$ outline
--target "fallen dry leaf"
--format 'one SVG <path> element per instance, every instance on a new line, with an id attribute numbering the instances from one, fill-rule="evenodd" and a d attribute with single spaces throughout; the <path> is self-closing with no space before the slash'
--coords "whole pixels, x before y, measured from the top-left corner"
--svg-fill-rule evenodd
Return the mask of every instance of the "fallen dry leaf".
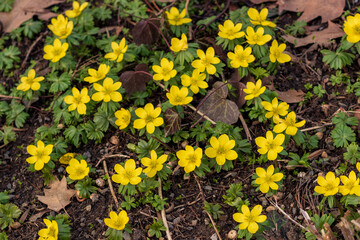
<path id="1" fill-rule="evenodd" d="M 308 22 L 321 15 L 322 23 L 332 20 L 340 16 L 343 12 L 345 5 L 345 0 L 278 0 L 279 10 L 279 14 L 281 14 L 283 10 L 298 12 L 304 12 L 297 21 L 304 21 Z"/>
<path id="2" fill-rule="evenodd" d="M 287 103 L 296 103 L 300 102 L 304 100 L 305 93 L 301 90 L 296 90 L 292 89 L 282 92 L 275 89 L 273 85 L 269 85 L 268 87 L 270 90 L 275 91 L 278 95 L 278 99 L 279 99 Z"/>
<path id="3" fill-rule="evenodd" d="M 76 190 L 71 189 L 67 189 L 67 184 L 66 179 L 64 176 L 60 182 L 57 178 L 49 184 L 50 189 L 44 189 L 44 196 L 41 196 L 37 195 L 38 200 L 47 205 L 48 205 L 48 208 L 57 212 L 58 212 L 70 203 L 71 203 L 70 199 L 76 192 Z"/>
<path id="4" fill-rule="evenodd" d="M 147 44 L 151 45 L 157 42 L 160 36 L 157 27 L 161 26 L 160 25 L 160 23 L 158 20 L 154 19 L 152 20 L 143 20 L 138 22 L 135 26 L 132 31 L 133 38 L 136 45 Z"/>
<path id="5" fill-rule="evenodd" d="M 36 14 L 39 18 L 39 19 L 46 20 L 58 15 L 58 14 L 52 12 L 47 8 L 55 4 L 62 3 L 66 0 L 15 0 L 12 11 L 7 13 L 5 12 L 0 12 L 0 22 L 2 23 L 4 32 L 10 32 L 14 29 L 18 28 L 22 23 L 30 19 Z"/>
<path id="6" fill-rule="evenodd" d="M 295 48 L 304 46 L 310 44 L 315 44 L 327 47 L 328 46 L 330 45 L 330 40 L 344 36 L 345 33 L 343 31 L 340 26 L 330 21 L 328 23 L 328 28 L 325 29 L 321 31 L 314 32 L 311 34 L 303 38 L 296 38 L 292 36 L 288 35 L 282 35 L 282 37 L 290 43 L 294 44 Z"/>
<path id="7" fill-rule="evenodd" d="M 126 71 L 120 75 L 120 80 L 123 84 L 122 87 L 126 90 L 127 94 L 131 95 L 136 92 L 138 91 L 142 92 L 145 91 L 146 87 L 146 83 L 152 79 L 152 77 L 144 72 L 150 73 L 149 72 L 149 67 L 144 63 L 140 63 L 135 67 L 135 71 Z"/>
<path id="8" fill-rule="evenodd" d="M 171 108 L 169 108 L 165 111 L 164 116 L 164 123 L 165 127 L 164 132 L 165 130 L 165 137 L 166 137 L 173 134 L 179 130 L 180 130 L 181 118 L 177 112 Z"/>

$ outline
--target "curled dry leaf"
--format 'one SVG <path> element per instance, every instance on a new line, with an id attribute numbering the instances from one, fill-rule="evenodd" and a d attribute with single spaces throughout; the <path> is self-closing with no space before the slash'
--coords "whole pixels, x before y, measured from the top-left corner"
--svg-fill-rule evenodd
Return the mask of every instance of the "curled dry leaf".
<path id="1" fill-rule="evenodd" d="M 126 91 L 126 93 L 130 95 L 138 91 L 145 91 L 146 87 L 146 83 L 152 79 L 153 78 L 149 75 L 142 72 L 146 72 L 149 73 L 149 69 L 147 65 L 144 63 L 140 63 L 135 67 L 135 71 L 127 71 L 121 74 L 120 79 L 120 81 L 124 84 L 122 85 Z"/>
<path id="2" fill-rule="evenodd" d="M 142 20 L 136 24 L 132 31 L 132 34 L 134 41 L 137 45 L 146 44 L 153 44 L 157 42 L 159 38 L 159 33 L 157 29 L 154 25 L 159 26 L 160 22 L 157 20 Z"/>
<path id="3" fill-rule="evenodd" d="M 180 130 L 181 119 L 179 115 L 176 111 L 171 108 L 169 108 L 165 111 L 164 115 L 165 133 L 165 137 L 166 137 L 173 134 L 179 130 Z"/>
<path id="4" fill-rule="evenodd" d="M 278 95 L 278 99 L 279 99 L 287 103 L 296 103 L 300 102 L 304 100 L 305 93 L 301 90 L 296 90 L 292 89 L 282 92 L 275 89 L 273 85 L 269 85 L 268 87 L 270 90 L 275 91 Z"/>

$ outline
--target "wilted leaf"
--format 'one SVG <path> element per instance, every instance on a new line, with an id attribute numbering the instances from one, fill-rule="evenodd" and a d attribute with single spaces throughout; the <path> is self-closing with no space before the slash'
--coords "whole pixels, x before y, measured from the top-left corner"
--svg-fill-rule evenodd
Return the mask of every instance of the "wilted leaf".
<path id="1" fill-rule="evenodd" d="M 121 74 L 120 79 L 120 81 L 124 84 L 121 86 L 123 86 L 127 93 L 128 94 L 130 95 L 138 91 L 145 91 L 146 87 L 146 83 L 152 79 L 152 77 L 151 76 L 144 73 L 141 73 L 144 72 L 149 72 L 149 70 L 148 66 L 144 63 L 140 63 L 135 67 L 135 71 L 127 71 Z M 139 72 L 137 71 L 143 71 Z"/>
<path id="2" fill-rule="evenodd" d="M 181 119 L 179 115 L 176 111 L 171 108 L 169 108 L 165 111 L 164 115 L 165 131 L 165 137 L 166 137 L 173 134 L 179 130 L 180 129 Z"/>
<path id="3" fill-rule="evenodd" d="M 12 11 L 7 13 L 5 12 L 0 12 L 0 22 L 2 23 L 4 32 L 10 32 L 14 29 L 18 28 L 22 23 L 30 19 L 35 15 L 37 15 L 39 19 L 46 20 L 59 15 L 51 12 L 50 9 L 45 9 L 55 4 L 62 3 L 66 0 L 15 0 Z"/>
<path id="4" fill-rule="evenodd" d="M 279 10 L 280 15 L 283 10 L 298 12 L 304 12 L 301 16 L 297 21 L 304 21 L 308 22 L 314 19 L 320 15 L 322 19 L 322 23 L 332 20 L 340 16 L 343 12 L 345 5 L 345 0 L 278 0 Z"/>
<path id="5" fill-rule="evenodd" d="M 159 38 L 159 33 L 157 29 L 154 25 L 159 26 L 159 21 L 155 20 L 142 20 L 136 24 L 132 31 L 132 34 L 134 41 L 137 45 L 146 44 L 153 44 L 157 42 Z"/>
<path id="6" fill-rule="evenodd" d="M 304 100 L 305 93 L 301 90 L 296 90 L 292 89 L 282 92 L 275 89 L 273 85 L 268 85 L 269 89 L 276 92 L 278 95 L 278 99 L 279 99 L 287 103 L 296 103 L 300 102 Z"/>
<path id="7" fill-rule="evenodd" d="M 228 96 L 228 89 L 226 85 L 224 86 L 218 89 L 210 96 L 207 99 L 199 109 L 203 113 L 209 117 L 216 122 L 221 121 L 228 124 L 232 124 L 237 122 L 240 113 L 236 103 L 225 98 Z M 213 89 L 206 95 L 208 96 L 212 91 L 224 83 L 220 82 L 217 82 L 213 85 Z"/>
<path id="8" fill-rule="evenodd" d="M 344 36 L 344 33 L 340 26 L 329 21 L 328 24 L 328 28 L 325 29 L 321 31 L 314 32 L 311 34 L 303 38 L 296 38 L 292 36 L 288 35 L 283 35 L 282 37 L 290 43 L 294 44 L 295 48 L 304 46 L 310 44 L 315 44 L 323 46 L 329 46 L 330 44 L 330 40 Z"/>
<path id="9" fill-rule="evenodd" d="M 37 195 L 38 200 L 47 205 L 48 205 L 48 208 L 57 212 L 64 208 L 69 204 L 71 203 L 70 199 L 76 192 L 76 190 L 68 189 L 67 188 L 67 184 L 65 176 L 64 176 L 60 182 L 57 178 L 49 184 L 50 189 L 44 189 L 44 196 L 41 196 Z"/>

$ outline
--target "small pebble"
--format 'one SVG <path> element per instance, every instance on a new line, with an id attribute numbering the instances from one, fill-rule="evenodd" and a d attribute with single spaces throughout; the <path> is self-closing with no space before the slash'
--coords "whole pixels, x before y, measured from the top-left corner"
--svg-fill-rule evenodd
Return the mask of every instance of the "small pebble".
<path id="1" fill-rule="evenodd" d="M 179 217 L 178 217 L 174 219 L 173 222 L 175 224 L 177 224 L 181 222 L 181 218 Z"/>
<path id="2" fill-rule="evenodd" d="M 90 212 L 91 210 L 91 205 L 87 205 L 85 208 L 86 211 Z"/>
<path id="3" fill-rule="evenodd" d="M 212 191 L 212 187 L 210 186 L 205 186 L 204 189 L 210 191 Z"/>
<path id="4" fill-rule="evenodd" d="M 198 221 L 199 220 L 192 220 L 191 223 L 192 226 L 196 226 Z"/>
<path id="5" fill-rule="evenodd" d="M 210 240 L 218 240 L 217 234 L 215 232 L 210 238 Z"/>
<path id="6" fill-rule="evenodd" d="M 236 230 L 232 230 L 228 232 L 227 237 L 228 239 L 232 240 L 237 239 L 237 235 L 238 237 Z"/>
<path id="7" fill-rule="evenodd" d="M 205 225 L 208 225 L 210 222 L 211 221 L 207 218 L 205 218 L 204 221 Z"/>
<path id="8" fill-rule="evenodd" d="M 83 227 L 85 226 L 85 223 L 80 223 L 80 226 Z"/>
<path id="9" fill-rule="evenodd" d="M 268 206 L 266 209 L 267 212 L 270 212 L 275 210 L 276 208 L 273 206 Z"/>
<path id="10" fill-rule="evenodd" d="M 94 204 L 96 202 L 99 200 L 99 194 L 93 193 L 90 195 L 90 198 Z"/>
<path id="11" fill-rule="evenodd" d="M 102 188 L 103 186 L 104 188 L 105 182 L 102 178 L 97 178 L 95 182 L 96 182 L 96 185 Z"/>
<path id="12" fill-rule="evenodd" d="M 64 172 L 65 168 L 62 166 L 60 166 L 57 171 L 59 172 L 57 173 L 60 173 Z"/>

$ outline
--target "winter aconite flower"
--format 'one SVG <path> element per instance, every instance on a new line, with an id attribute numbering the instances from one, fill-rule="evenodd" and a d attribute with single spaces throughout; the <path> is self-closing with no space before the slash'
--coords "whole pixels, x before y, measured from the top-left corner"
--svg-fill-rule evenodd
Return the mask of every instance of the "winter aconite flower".
<path id="1" fill-rule="evenodd" d="M 356 165 L 356 167 L 359 173 L 360 171 L 360 163 L 359 161 Z"/>
<path id="2" fill-rule="evenodd" d="M 182 32 L 181 39 L 176 38 L 172 38 L 171 41 L 171 45 L 170 49 L 174 52 L 186 51 L 188 48 L 187 38 L 185 34 L 183 33 Z"/>
<path id="3" fill-rule="evenodd" d="M 317 181 L 317 183 L 321 186 L 316 186 L 314 190 L 315 192 L 320 194 L 324 194 L 324 196 L 330 196 L 334 195 L 339 192 L 339 187 L 340 179 L 337 177 L 334 176 L 336 175 L 332 172 L 328 172 L 325 178 L 322 176 L 318 176 Z"/>
<path id="4" fill-rule="evenodd" d="M 253 8 L 249 8 L 248 12 L 247 12 L 250 19 L 250 22 L 254 25 L 259 25 L 273 27 L 277 26 L 272 22 L 266 20 L 268 13 L 268 9 L 266 8 L 262 9 L 259 14 L 258 9 Z"/>
<path id="5" fill-rule="evenodd" d="M 179 160 L 178 162 L 179 166 L 184 167 L 184 171 L 187 173 L 191 172 L 195 170 L 195 167 L 199 167 L 201 164 L 201 159 L 203 154 L 203 150 L 200 148 L 198 147 L 195 151 L 194 148 L 191 146 L 187 145 L 185 148 L 185 150 L 179 150 L 179 151 L 175 153 Z"/>
<path id="6" fill-rule="evenodd" d="M 286 116 L 288 113 L 289 105 L 285 102 L 281 102 L 279 105 L 278 100 L 276 96 L 272 101 L 271 103 L 266 101 L 262 101 L 261 104 L 268 112 L 265 115 L 266 118 L 273 118 L 273 122 L 277 124 L 278 123 L 279 123 L 280 116 Z"/>
<path id="7" fill-rule="evenodd" d="M 180 90 L 177 86 L 171 86 L 169 93 L 166 93 L 166 95 L 169 100 L 170 104 L 175 105 L 173 106 L 180 105 L 186 105 L 190 103 L 193 99 L 193 97 L 189 96 L 188 95 L 188 88 L 184 87 L 183 86 Z"/>
<path id="8" fill-rule="evenodd" d="M 219 24 L 219 27 L 218 25 L 220 32 L 219 30 L 218 36 L 220 36 L 222 38 L 231 40 L 243 37 L 245 34 L 245 33 L 241 31 L 242 25 L 241 23 L 237 23 L 235 26 L 234 23 L 230 20 L 226 20 L 224 23 L 224 25 Z"/>
<path id="9" fill-rule="evenodd" d="M 59 158 L 59 162 L 62 164 L 69 164 L 70 160 L 76 157 L 77 154 L 75 153 L 67 153 L 65 154 Z"/>
<path id="10" fill-rule="evenodd" d="M 249 207 L 245 205 L 242 205 L 241 208 L 242 213 L 234 213 L 233 218 L 236 222 L 240 223 L 239 228 L 243 230 L 246 229 L 251 233 L 253 234 L 257 232 L 259 228 L 258 223 L 262 223 L 262 222 L 266 221 L 267 217 L 265 215 L 261 215 L 262 210 L 262 206 L 261 205 L 257 205 L 250 211 Z"/>
<path id="11" fill-rule="evenodd" d="M 158 117 L 161 113 L 161 109 L 160 107 L 154 108 L 153 104 L 149 103 L 148 103 L 143 107 L 145 108 L 137 108 L 135 111 L 136 115 L 141 119 L 136 119 L 134 122 L 134 128 L 137 129 L 141 129 L 145 127 L 146 127 L 146 131 L 150 134 L 151 134 L 155 131 L 155 127 L 161 126 L 164 122 L 162 117 Z"/>
<path id="12" fill-rule="evenodd" d="M 259 188 L 262 193 L 266 193 L 269 191 L 269 187 L 270 188 L 274 190 L 278 190 L 279 187 L 278 186 L 275 182 L 277 182 L 281 180 L 284 176 L 282 173 L 275 173 L 274 175 L 274 167 L 275 166 L 271 165 L 266 170 L 263 168 L 259 168 L 261 167 L 256 168 L 256 173 L 258 177 L 257 179 L 256 177 L 255 183 L 260 185 L 260 187 Z"/>
<path id="13" fill-rule="evenodd" d="M 355 194 L 358 196 L 360 196 L 360 184 L 359 186 L 360 179 L 358 178 L 357 177 L 354 171 L 352 171 L 349 173 L 349 177 L 344 176 L 340 176 L 340 179 L 343 184 L 344 184 L 343 186 L 339 186 L 339 192 L 343 195 L 351 195 Z"/>
<path id="14" fill-rule="evenodd" d="M 282 145 L 285 139 L 285 135 L 283 134 L 279 134 L 274 138 L 273 139 L 273 134 L 271 131 L 267 131 L 266 136 L 266 138 L 262 137 L 258 137 L 254 140 L 259 148 L 258 151 L 261 155 L 267 154 L 268 161 L 269 160 L 274 160 L 277 158 L 277 154 L 281 152 L 283 149 Z"/>
<path id="15" fill-rule="evenodd" d="M 136 168 L 136 165 L 134 159 L 130 159 L 125 162 L 125 163 L 124 167 L 119 164 L 116 164 L 114 168 L 117 174 L 112 175 L 112 180 L 117 183 L 119 183 L 123 185 L 132 184 L 132 185 L 136 185 L 141 182 L 141 178 L 138 176 L 142 173 L 142 168 Z"/>
<path id="16" fill-rule="evenodd" d="M 50 144 L 45 146 L 45 145 L 40 139 L 37 143 L 37 146 L 33 145 L 31 145 L 27 146 L 27 152 L 32 156 L 26 159 L 27 162 L 31 164 L 35 164 L 34 166 L 35 170 L 41 170 L 44 166 L 44 164 L 48 163 L 50 159 L 50 156 L 48 156 L 52 153 L 53 147 L 54 146 Z"/>
<path id="17" fill-rule="evenodd" d="M 114 83 L 112 79 L 107 77 L 103 82 L 103 85 L 97 84 L 99 83 L 94 83 L 94 88 L 97 92 L 92 95 L 92 100 L 96 101 L 100 101 L 109 102 L 109 101 L 118 102 L 122 100 L 122 95 L 117 90 L 121 87 L 122 83 L 118 82 Z"/>
<path id="18" fill-rule="evenodd" d="M 105 64 L 100 64 L 98 70 L 92 69 L 93 68 L 88 69 L 88 74 L 90 75 L 89 77 L 85 77 L 84 80 L 85 81 L 90 83 L 94 83 L 105 78 L 108 73 L 111 67 Z"/>
<path id="19" fill-rule="evenodd" d="M 129 110 L 124 110 L 126 109 L 122 108 L 121 109 L 115 112 L 115 117 L 118 119 L 115 122 L 116 125 L 119 126 L 119 129 L 125 129 L 129 124 L 131 119 L 131 115 Z"/>
<path id="20" fill-rule="evenodd" d="M 89 2 L 84 2 L 84 3 L 80 5 L 79 2 L 75 1 L 73 3 L 73 10 L 69 10 L 65 11 L 66 16 L 70 18 L 74 18 L 80 15 L 83 10 L 87 7 L 88 3 Z"/>
<path id="21" fill-rule="evenodd" d="M 148 167 L 142 171 L 150 177 L 150 178 L 155 176 L 157 172 L 162 170 L 163 168 L 163 164 L 166 162 L 168 155 L 163 155 L 158 158 L 157 155 L 157 153 L 153 150 L 151 150 L 150 155 L 151 158 L 145 157 L 141 159 L 141 162 L 144 166 Z"/>
<path id="22" fill-rule="evenodd" d="M 45 219 L 43 220 L 46 225 L 47 228 L 42 229 L 38 232 L 39 238 L 38 240 L 57 240 L 58 238 L 59 229 L 58 228 L 58 223 L 54 220 Z"/>
<path id="23" fill-rule="evenodd" d="M 235 160 L 238 156 L 238 154 L 233 150 L 232 150 L 235 146 L 235 140 L 230 140 L 228 136 L 226 134 L 222 134 L 218 139 L 215 136 L 211 137 L 210 142 L 211 147 L 205 149 L 205 154 L 210 158 L 216 158 L 216 161 L 218 165 L 224 165 L 226 160 Z"/>
<path id="24" fill-rule="evenodd" d="M 253 83 L 249 81 L 248 83 L 247 81 L 246 88 L 242 90 L 248 95 L 245 96 L 245 100 L 250 100 L 259 96 L 263 93 L 265 92 L 266 88 L 264 85 L 262 88 L 262 81 L 260 80 L 259 79 L 256 83 L 256 85 Z"/>
<path id="25" fill-rule="evenodd" d="M 254 29 L 251 27 L 247 27 L 246 32 L 246 36 L 247 42 L 251 45 L 259 45 L 259 46 L 263 45 L 269 41 L 271 40 L 271 35 L 267 34 L 264 35 L 264 28 L 260 27 L 259 27 L 255 33 Z"/>
<path id="26" fill-rule="evenodd" d="M 220 59 L 216 57 L 215 56 L 215 52 L 213 47 L 209 47 L 206 51 L 206 55 L 203 50 L 199 49 L 197 50 L 197 54 L 200 59 L 195 60 L 192 62 L 192 66 L 197 69 L 199 69 L 200 72 L 204 72 L 206 70 L 207 73 L 210 74 L 215 74 L 216 72 L 216 67 L 212 64 L 216 64 L 220 63 Z"/>
<path id="27" fill-rule="evenodd" d="M 80 180 L 86 177 L 89 173 L 89 168 L 87 162 L 84 160 L 78 161 L 78 160 L 74 158 L 70 160 L 69 165 L 66 169 L 67 173 L 69 174 L 69 178 L 73 180 Z"/>
<path id="28" fill-rule="evenodd" d="M 53 33 L 53 34 L 57 36 L 61 39 L 65 39 L 66 38 L 72 33 L 73 27 L 73 22 L 68 20 L 68 18 L 66 18 L 62 15 L 60 14 L 56 17 L 58 18 L 53 18 L 51 19 L 51 23 L 48 27 Z"/>
<path id="29" fill-rule="evenodd" d="M 183 74 L 181 77 L 182 86 L 189 87 L 194 94 L 196 94 L 199 92 L 199 88 L 206 89 L 208 86 L 207 82 L 205 81 L 206 77 L 206 74 L 204 73 L 199 73 L 201 72 L 197 69 L 196 69 L 192 72 L 192 76 L 191 77 L 186 74 Z"/>
<path id="30" fill-rule="evenodd" d="M 270 48 L 270 53 L 269 58 L 270 56 L 270 61 L 274 63 L 275 62 L 283 63 L 291 61 L 291 57 L 287 54 L 284 54 L 283 51 L 285 50 L 286 46 L 287 45 L 283 43 L 279 45 L 278 44 L 277 40 L 273 40 L 272 45 Z"/>
<path id="31" fill-rule="evenodd" d="M 128 48 L 127 44 L 126 46 L 125 38 L 123 38 L 118 45 L 116 42 L 112 42 L 111 45 L 113 52 L 105 54 L 105 58 L 112 60 L 111 61 L 121 62 L 123 59 L 124 55 Z"/>
<path id="32" fill-rule="evenodd" d="M 65 103 L 70 104 L 71 104 L 68 109 L 70 111 L 72 111 L 76 109 L 79 114 L 86 114 L 86 105 L 84 105 L 90 101 L 90 97 L 88 95 L 88 90 L 87 88 L 83 88 L 80 93 L 80 91 L 76 88 L 74 87 L 73 86 L 72 91 L 73 96 L 69 95 L 64 98 Z"/>
<path id="33" fill-rule="evenodd" d="M 295 112 L 291 112 L 286 116 L 285 120 L 281 119 L 279 119 L 279 123 L 275 126 L 273 131 L 276 133 L 280 133 L 286 130 L 285 133 L 292 136 L 296 135 L 297 132 L 299 127 L 301 127 L 305 124 L 305 120 L 304 120 L 300 122 L 296 122 L 296 116 Z"/>
<path id="34" fill-rule="evenodd" d="M 348 16 L 347 15 L 346 20 L 344 23 L 344 31 L 347 35 L 347 41 L 351 42 L 352 43 L 356 43 L 360 41 L 360 14 L 358 13 L 354 15 L 356 16 Z"/>
<path id="35" fill-rule="evenodd" d="M 17 86 L 17 89 L 23 91 L 27 91 L 30 89 L 34 91 L 39 90 L 41 85 L 40 84 L 39 82 L 44 80 L 44 77 L 35 77 L 36 73 L 34 69 L 30 69 L 28 73 L 28 76 L 21 77 L 20 81 L 22 82 Z"/>
<path id="36" fill-rule="evenodd" d="M 153 79 L 157 81 L 162 80 L 167 81 L 176 76 L 177 72 L 174 68 L 173 70 L 174 65 L 173 62 L 165 58 L 162 58 L 160 63 L 160 67 L 159 65 L 156 65 L 152 66 L 153 71 L 157 73 L 153 75 Z"/>
<path id="37" fill-rule="evenodd" d="M 227 55 L 230 60 L 231 58 L 230 65 L 234 68 L 244 67 L 244 68 L 248 67 L 249 63 L 253 62 L 255 59 L 255 57 L 251 54 L 252 50 L 250 47 L 245 48 L 245 49 L 241 46 L 240 45 L 236 45 L 234 51 L 235 52 L 227 52 L 229 53 Z"/>
<path id="38" fill-rule="evenodd" d="M 129 221 L 129 217 L 127 216 L 127 212 L 124 210 L 123 210 L 118 214 L 115 213 L 117 212 L 111 211 L 109 215 L 110 217 L 111 218 L 106 218 L 104 219 L 104 223 L 109 227 L 113 229 L 119 230 L 123 230 L 125 227 L 125 226 Z"/>
<path id="39" fill-rule="evenodd" d="M 43 57 L 44 59 L 49 60 L 52 62 L 58 62 L 61 58 L 65 57 L 66 53 L 67 50 L 69 46 L 68 43 L 63 43 L 63 45 L 59 39 L 55 39 L 53 42 L 53 45 L 46 45 L 44 48 L 45 55 Z"/>
<path id="40" fill-rule="evenodd" d="M 187 10 L 183 9 L 180 14 L 179 11 L 176 7 L 171 7 L 170 11 L 165 11 L 168 20 L 170 25 L 180 25 L 185 24 L 191 22 L 191 19 L 189 18 L 185 18 L 186 12 L 186 11 Z"/>

